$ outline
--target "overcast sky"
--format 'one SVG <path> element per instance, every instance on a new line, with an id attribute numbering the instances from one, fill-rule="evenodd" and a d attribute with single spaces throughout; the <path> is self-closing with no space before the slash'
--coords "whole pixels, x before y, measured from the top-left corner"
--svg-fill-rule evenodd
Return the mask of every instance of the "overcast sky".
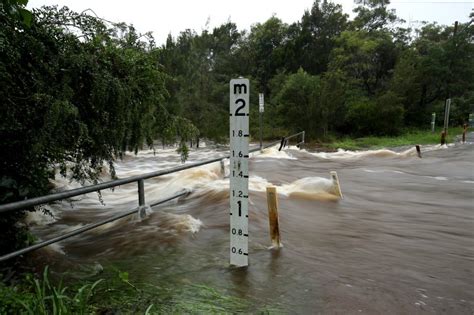
<path id="1" fill-rule="evenodd" d="M 46 5 L 53 5 L 66 6 L 78 12 L 91 8 L 98 16 L 111 21 L 133 24 L 139 32 L 153 31 L 155 37 L 158 44 L 163 43 L 170 32 L 175 37 L 182 31 L 188 28 L 200 32 L 208 23 L 209 30 L 229 20 L 237 24 L 239 30 L 249 29 L 252 24 L 265 21 L 274 14 L 287 23 L 292 23 L 300 19 L 306 9 L 311 7 L 313 0 L 240 0 L 236 1 L 220 0 L 171 0 L 167 1 L 157 0 L 153 1 L 137 0 L 130 1 L 114 0 L 29 0 L 28 8 L 39 7 Z M 418 26 L 420 21 L 438 22 L 440 24 L 452 24 L 457 20 L 461 22 L 466 22 L 470 13 L 474 6 L 474 0 L 392 0 L 390 7 L 395 9 L 398 16 L 405 20 L 413 26 Z M 342 4 L 344 12 L 353 15 L 352 10 L 355 6 L 353 0 L 332 0 L 337 3 Z"/>

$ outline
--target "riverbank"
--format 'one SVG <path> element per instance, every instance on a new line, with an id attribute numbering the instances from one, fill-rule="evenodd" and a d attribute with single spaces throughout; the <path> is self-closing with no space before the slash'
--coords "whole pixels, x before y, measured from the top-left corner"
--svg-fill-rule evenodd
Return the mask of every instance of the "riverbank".
<path id="1" fill-rule="evenodd" d="M 437 128 L 435 132 L 420 130 L 410 130 L 398 136 L 392 137 L 381 137 L 373 136 L 357 138 L 344 137 L 340 138 L 332 137 L 325 141 L 314 141 L 305 145 L 308 149 L 316 151 L 335 151 L 339 149 L 350 150 L 358 150 L 375 149 L 413 145 L 417 145 L 436 144 L 440 143 L 441 128 Z M 462 127 L 456 127 L 448 129 L 447 143 L 451 143 L 456 141 L 456 137 L 459 137 L 463 131 Z"/>

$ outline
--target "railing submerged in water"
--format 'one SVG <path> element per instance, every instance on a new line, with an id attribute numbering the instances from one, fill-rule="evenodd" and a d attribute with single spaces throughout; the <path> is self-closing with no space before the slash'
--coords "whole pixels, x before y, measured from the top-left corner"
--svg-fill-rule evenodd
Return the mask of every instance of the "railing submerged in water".
<path id="1" fill-rule="evenodd" d="M 133 214 L 141 211 L 146 205 L 145 201 L 144 180 L 169 174 L 192 168 L 214 163 L 230 158 L 231 156 L 227 155 L 207 160 L 186 165 L 179 166 L 165 170 L 157 171 L 131 177 L 109 181 L 102 183 L 79 188 L 60 192 L 6 204 L 0 205 L 0 214 L 12 211 L 22 210 L 36 206 L 85 194 L 136 182 L 138 186 L 138 207 L 112 217 L 93 223 L 87 225 L 67 233 L 22 249 L 0 256 L 0 262 L 2 262 L 69 238 L 90 230 Z M 248 153 L 252 153 L 280 144 L 280 151 L 286 144 L 289 139 L 302 135 L 302 141 L 298 142 L 297 146 L 301 145 L 304 141 L 305 131 L 291 135 L 287 137 L 283 137 L 281 141 L 272 142 L 264 146 L 251 149 Z M 184 190 L 172 196 L 156 201 L 148 206 L 153 207 L 189 194 L 189 190 Z"/>
<path id="2" fill-rule="evenodd" d="M 290 139 L 294 138 L 300 135 L 302 136 L 301 141 L 296 143 L 295 145 L 298 147 L 300 147 L 300 145 L 304 144 L 305 140 L 305 131 L 303 131 L 289 136 L 287 137 L 282 137 L 280 144 L 279 151 L 288 145 Z"/>

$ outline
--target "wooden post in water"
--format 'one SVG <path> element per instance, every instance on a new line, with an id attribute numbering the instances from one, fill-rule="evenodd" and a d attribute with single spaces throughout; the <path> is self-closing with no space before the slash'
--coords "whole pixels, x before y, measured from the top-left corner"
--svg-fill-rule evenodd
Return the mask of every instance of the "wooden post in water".
<path id="1" fill-rule="evenodd" d="M 276 187 L 272 186 L 266 187 L 267 197 L 268 211 L 269 219 L 270 233 L 272 244 L 272 248 L 280 248 L 281 246 L 279 228 L 278 204 L 277 196 Z"/>
<path id="2" fill-rule="evenodd" d="M 468 126 L 469 125 L 465 124 L 463 126 L 464 130 L 463 128 L 462 141 L 462 143 L 465 143 L 466 141 L 466 135 Z"/>
<path id="3" fill-rule="evenodd" d="M 341 190 L 339 181 L 338 176 L 336 171 L 331 171 L 330 174 L 332 180 L 333 186 L 333 190 L 336 195 L 340 196 L 341 199 L 343 199 L 342 191 Z"/>
<path id="4" fill-rule="evenodd" d="M 441 137 L 440 144 L 442 145 L 446 144 L 446 129 L 443 129 L 442 134 L 441 132 Z"/>
<path id="5" fill-rule="evenodd" d="M 421 158 L 422 158 L 420 145 L 416 145 L 416 149 L 418 157 Z"/>

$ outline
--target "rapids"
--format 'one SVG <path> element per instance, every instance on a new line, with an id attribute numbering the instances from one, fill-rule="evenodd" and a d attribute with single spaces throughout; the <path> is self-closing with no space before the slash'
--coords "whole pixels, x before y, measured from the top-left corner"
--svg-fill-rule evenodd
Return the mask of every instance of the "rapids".
<path id="1" fill-rule="evenodd" d="M 249 267 L 243 272 L 228 268 L 229 236 L 229 195 L 228 160 L 223 173 L 218 163 L 146 180 L 145 187 L 147 203 L 169 196 L 185 188 L 191 190 L 191 194 L 152 209 L 144 219 L 130 217 L 119 220 L 42 250 L 48 261 L 58 265 L 119 264 L 136 279 L 159 283 L 164 278 L 204 283 L 250 301 L 255 305 L 270 304 L 288 313 L 359 313 L 380 314 L 439 313 L 470 314 L 474 312 L 474 154 L 473 143 L 457 144 L 447 146 L 421 146 L 423 158 L 417 158 L 415 147 L 354 152 L 341 150 L 333 153 L 318 153 L 291 147 L 280 152 L 275 146 L 259 154 L 252 154 L 249 164 Z M 103 204 L 95 193 L 47 206 L 53 217 L 38 212 L 29 214 L 28 223 L 39 239 L 46 239 L 137 206 L 137 185 L 131 184 L 102 192 Z M 116 164 L 117 175 L 121 178 L 181 165 L 174 148 L 130 154 Z M 278 193 L 281 236 L 284 247 L 278 251 L 268 250 L 270 245 L 265 190 L 268 185 L 276 185 Z M 226 154 L 225 148 L 208 147 L 191 150 L 187 164 Z M 344 198 L 340 200 L 333 192 L 329 172 L 334 170 L 338 173 Z M 58 176 L 54 184 L 61 190 L 78 186 Z"/>

